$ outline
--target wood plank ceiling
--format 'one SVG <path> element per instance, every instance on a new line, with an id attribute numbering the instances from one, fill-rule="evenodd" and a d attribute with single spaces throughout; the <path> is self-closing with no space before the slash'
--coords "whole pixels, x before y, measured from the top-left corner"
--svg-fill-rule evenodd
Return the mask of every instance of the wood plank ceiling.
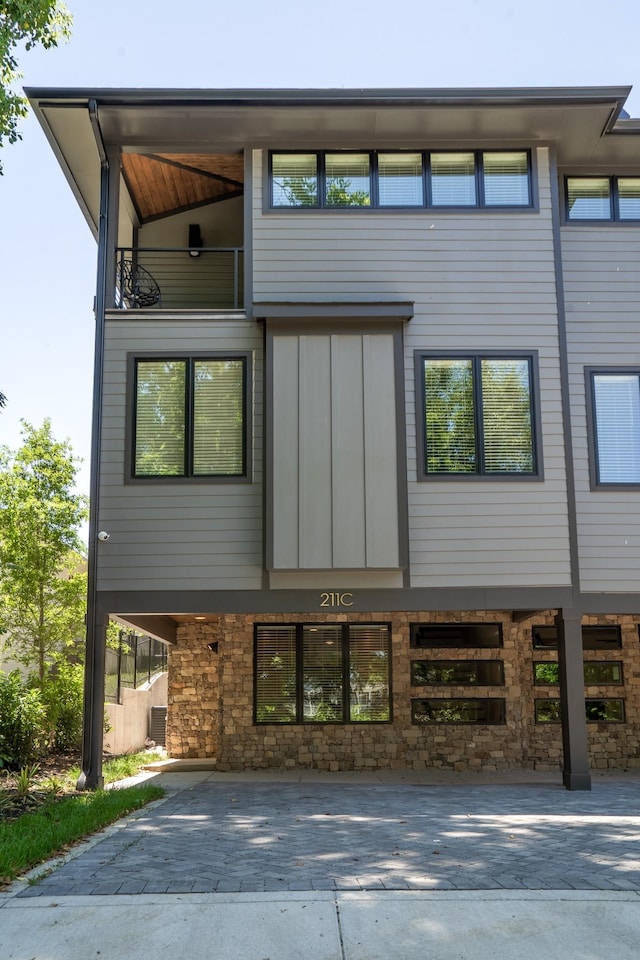
<path id="1" fill-rule="evenodd" d="M 122 155 L 123 175 L 141 224 L 146 223 L 203 205 L 241 196 L 243 192 L 244 176 L 244 161 L 242 153 L 230 155 L 198 154 L 131 154 Z"/>

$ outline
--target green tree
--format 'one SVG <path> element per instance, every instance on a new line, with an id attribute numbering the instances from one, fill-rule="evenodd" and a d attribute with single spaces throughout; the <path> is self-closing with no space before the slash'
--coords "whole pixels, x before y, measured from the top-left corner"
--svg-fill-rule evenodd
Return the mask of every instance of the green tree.
<path id="1" fill-rule="evenodd" d="M 5 644 L 17 660 L 28 667 L 36 667 L 40 688 L 45 684 L 50 666 L 57 661 L 78 653 L 77 638 L 84 634 L 86 586 L 78 528 L 86 516 L 86 498 L 73 492 L 76 464 L 68 441 L 58 442 L 52 437 L 50 420 L 45 420 L 42 427 L 36 428 L 23 421 L 23 446 L 15 453 L 6 448 L 0 448 L 0 633 L 6 634 Z"/>
<path id="2" fill-rule="evenodd" d="M 27 114 L 27 100 L 13 87 L 22 75 L 18 69 L 17 53 L 21 48 L 27 51 L 39 45 L 47 50 L 70 37 L 71 16 L 62 0 L 5 0 L 0 6 L 0 147 L 6 139 L 11 144 L 21 137 L 17 130 L 18 120 Z M 3 168 L 0 163 L 0 175 Z"/>
<path id="3" fill-rule="evenodd" d="M 329 207 L 353 207 L 370 206 L 370 197 L 368 191 L 362 190 L 355 190 L 350 179 L 343 177 L 333 177 L 328 180 L 325 204 Z M 318 202 L 317 178 L 311 177 L 292 176 L 284 178 L 278 183 L 287 199 L 287 204 L 293 207 L 315 207 Z"/>

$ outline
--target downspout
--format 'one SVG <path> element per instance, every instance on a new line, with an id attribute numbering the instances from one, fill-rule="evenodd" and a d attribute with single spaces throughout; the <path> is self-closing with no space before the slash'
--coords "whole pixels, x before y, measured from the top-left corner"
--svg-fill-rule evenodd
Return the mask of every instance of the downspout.
<path id="1" fill-rule="evenodd" d="M 110 166 L 99 123 L 97 101 L 91 100 L 87 106 L 100 160 L 100 202 L 98 234 L 97 283 L 95 305 L 95 336 L 89 518 L 88 551 L 88 569 L 83 737 L 82 748 L 82 770 L 76 787 L 81 790 L 101 788 L 104 783 L 102 772 L 104 709 L 104 687 L 106 623 L 97 621 L 101 615 L 97 601 L 97 533 L 99 500 L 102 411 L 104 340 L 106 297 L 106 280 L 108 272 L 108 222 L 110 183 Z"/>

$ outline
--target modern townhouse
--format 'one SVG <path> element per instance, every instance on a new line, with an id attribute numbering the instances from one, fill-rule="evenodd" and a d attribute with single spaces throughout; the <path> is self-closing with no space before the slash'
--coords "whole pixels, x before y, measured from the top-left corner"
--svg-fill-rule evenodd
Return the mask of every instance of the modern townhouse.
<path id="1" fill-rule="evenodd" d="M 186 90 L 30 89 L 27 93 L 98 243 L 86 727 L 83 765 L 87 786 L 100 783 L 105 623 L 112 616 L 169 644 L 168 748 L 172 757 L 214 757 L 220 770 L 269 767 L 341 770 L 452 768 L 457 770 L 558 769 L 569 789 L 589 789 L 591 768 L 640 767 L 640 125 L 623 112 L 629 87 L 444 90 Z"/>

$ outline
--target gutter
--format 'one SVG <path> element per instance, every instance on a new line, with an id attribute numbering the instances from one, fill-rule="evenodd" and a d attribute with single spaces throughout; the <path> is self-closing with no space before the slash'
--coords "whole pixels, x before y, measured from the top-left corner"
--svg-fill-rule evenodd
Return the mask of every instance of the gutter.
<path id="1" fill-rule="evenodd" d="M 95 345 L 91 453 L 86 636 L 82 770 L 77 785 L 78 789 L 95 789 L 103 786 L 102 765 L 104 714 L 104 690 L 106 623 L 98 623 L 97 584 L 97 538 L 100 480 L 104 341 L 106 301 L 108 211 L 110 186 L 110 165 L 100 126 L 97 103 L 94 99 L 87 105 L 100 159 L 100 204 L 98 230 L 98 258 L 95 306 Z"/>

